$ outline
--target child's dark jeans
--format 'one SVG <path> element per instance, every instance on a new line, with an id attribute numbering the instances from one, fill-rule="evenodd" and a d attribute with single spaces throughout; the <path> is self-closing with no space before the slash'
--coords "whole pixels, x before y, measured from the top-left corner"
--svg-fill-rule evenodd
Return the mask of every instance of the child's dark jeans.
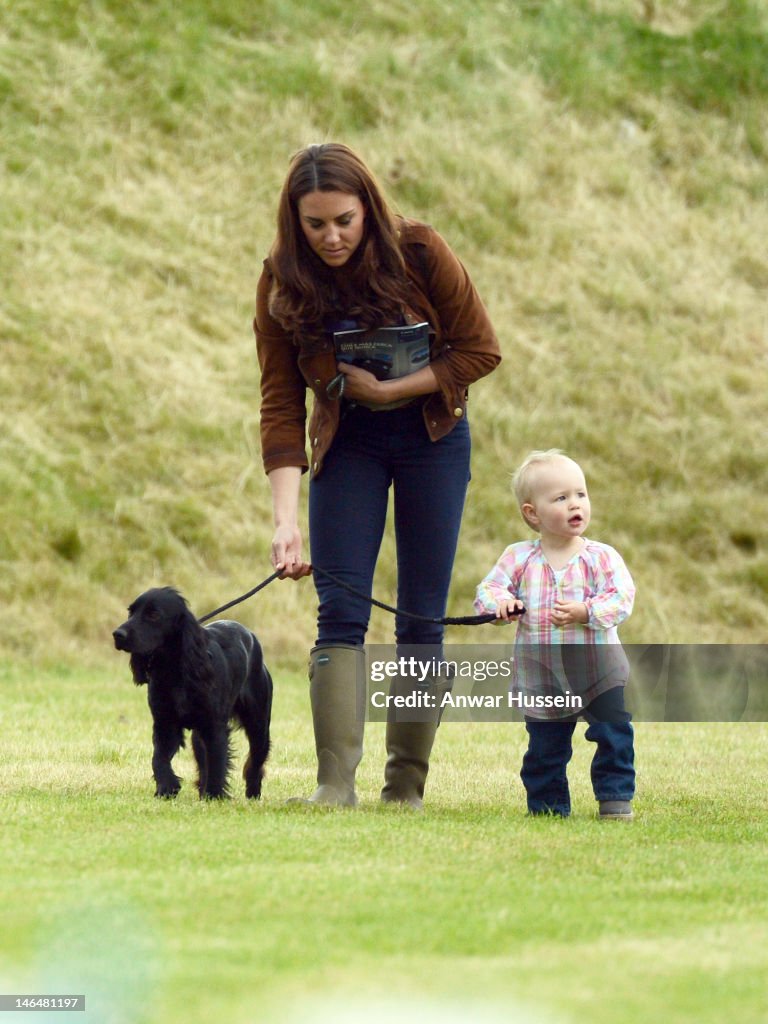
<path id="1" fill-rule="evenodd" d="M 591 766 L 591 779 L 595 798 L 599 801 L 629 801 L 634 797 L 635 783 L 633 732 L 630 714 L 624 708 L 624 687 L 614 687 L 595 698 L 580 714 L 589 722 L 584 738 L 597 745 Z M 572 756 L 572 736 L 579 716 L 556 720 L 537 720 L 526 718 L 529 745 L 523 760 L 521 776 L 527 795 L 528 811 L 533 814 L 553 814 L 567 818 L 571 811 L 570 796 L 566 768 Z"/>

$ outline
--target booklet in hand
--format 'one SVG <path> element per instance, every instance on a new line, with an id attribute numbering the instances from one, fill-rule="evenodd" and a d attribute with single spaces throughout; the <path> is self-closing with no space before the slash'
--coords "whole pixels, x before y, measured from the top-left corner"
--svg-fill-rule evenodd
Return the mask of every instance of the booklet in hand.
<path id="1" fill-rule="evenodd" d="M 372 373 L 380 380 L 393 380 L 410 374 L 429 364 L 429 325 L 425 322 L 412 325 L 384 327 L 370 329 L 345 330 L 334 332 L 333 338 L 337 359 L 362 367 Z"/>

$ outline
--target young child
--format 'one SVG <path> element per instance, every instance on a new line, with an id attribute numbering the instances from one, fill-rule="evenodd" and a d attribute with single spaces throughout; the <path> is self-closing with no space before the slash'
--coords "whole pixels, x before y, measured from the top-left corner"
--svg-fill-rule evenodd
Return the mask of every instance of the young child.
<path id="1" fill-rule="evenodd" d="M 572 754 L 572 737 L 579 714 L 589 722 L 585 737 L 597 745 L 591 768 L 591 780 L 601 819 L 631 820 L 635 784 L 633 728 L 624 704 L 624 689 L 628 676 L 628 662 L 618 639 L 617 626 L 631 614 L 636 587 L 620 555 L 613 548 L 585 537 L 592 513 L 584 475 L 579 465 L 558 449 L 531 452 L 512 478 L 523 520 L 541 535 L 539 539 L 511 544 L 477 588 L 475 607 L 480 613 L 495 612 L 500 622 L 517 621 L 514 665 L 516 690 L 523 693 L 575 693 L 583 702 L 579 712 L 546 709 L 525 714 L 529 743 L 521 771 L 530 814 L 570 815 L 570 799 L 566 769 Z"/>

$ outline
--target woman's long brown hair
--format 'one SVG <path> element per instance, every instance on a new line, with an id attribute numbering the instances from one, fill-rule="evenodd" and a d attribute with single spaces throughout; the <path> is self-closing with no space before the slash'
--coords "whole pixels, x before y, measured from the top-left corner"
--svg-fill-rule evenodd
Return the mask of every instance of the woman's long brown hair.
<path id="1" fill-rule="evenodd" d="M 407 280 L 396 220 L 389 208 L 373 175 L 361 159 L 347 146 L 337 143 L 328 143 L 304 148 L 293 157 L 279 201 L 276 238 L 270 254 L 270 265 L 275 278 L 270 300 L 270 311 L 281 326 L 295 335 L 315 337 L 322 333 L 324 320 L 331 314 L 342 312 L 367 326 L 390 322 L 400 314 Z M 310 249 L 301 226 L 297 204 L 303 196 L 316 191 L 335 191 L 357 196 L 365 208 L 365 224 L 363 237 L 358 248 L 344 268 L 347 285 L 345 292 L 352 304 L 341 310 L 334 283 L 334 272 Z"/>

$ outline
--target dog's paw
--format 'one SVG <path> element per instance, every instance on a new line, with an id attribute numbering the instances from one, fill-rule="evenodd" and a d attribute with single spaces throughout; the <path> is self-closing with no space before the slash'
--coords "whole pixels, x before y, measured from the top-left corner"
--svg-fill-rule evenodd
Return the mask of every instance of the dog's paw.
<path id="1" fill-rule="evenodd" d="M 168 799 L 175 798 L 179 793 L 181 786 L 180 785 L 173 786 L 157 785 L 155 793 L 155 798 Z"/>

